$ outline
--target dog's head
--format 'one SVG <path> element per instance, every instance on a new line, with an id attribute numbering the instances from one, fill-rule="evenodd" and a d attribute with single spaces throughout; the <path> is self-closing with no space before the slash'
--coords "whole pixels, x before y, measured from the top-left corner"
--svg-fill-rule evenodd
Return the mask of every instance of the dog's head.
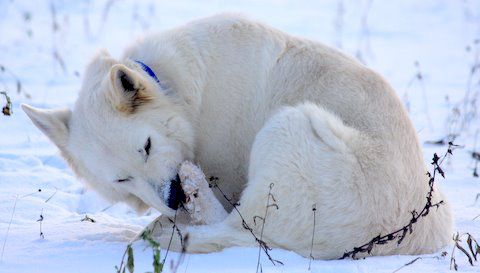
<path id="1" fill-rule="evenodd" d="M 42 110 L 22 104 L 24 110 L 36 126 L 57 146 L 76 174 L 95 190 L 112 202 L 124 201 L 140 212 L 152 206 L 167 215 L 172 215 L 184 195 L 179 186 L 177 171 L 180 162 L 193 158 L 193 130 L 175 96 L 169 94 L 135 62 L 127 60 L 120 64 L 105 52 L 101 52 L 86 69 L 83 85 L 73 111 L 66 109 Z"/>

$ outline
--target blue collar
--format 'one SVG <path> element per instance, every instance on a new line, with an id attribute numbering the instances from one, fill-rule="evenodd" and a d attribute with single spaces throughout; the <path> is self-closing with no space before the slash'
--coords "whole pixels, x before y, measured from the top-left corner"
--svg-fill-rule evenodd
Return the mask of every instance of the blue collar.
<path id="1" fill-rule="evenodd" d="M 162 89 L 167 89 L 167 87 L 163 84 L 160 81 L 157 77 L 156 75 L 150 67 L 144 63 L 138 60 L 134 60 L 134 62 L 135 62 L 141 66 L 142 70 L 143 70 L 159 84 Z"/>

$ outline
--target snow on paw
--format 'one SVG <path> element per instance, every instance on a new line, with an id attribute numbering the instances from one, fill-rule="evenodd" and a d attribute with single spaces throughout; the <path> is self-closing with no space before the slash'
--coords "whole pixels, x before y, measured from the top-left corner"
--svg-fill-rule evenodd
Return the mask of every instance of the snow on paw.
<path id="1" fill-rule="evenodd" d="M 210 224 L 218 222 L 224 219 L 227 215 L 227 213 L 214 195 L 207 182 L 204 174 L 198 166 L 189 161 L 185 161 L 181 165 L 178 173 L 181 181 L 181 185 L 184 191 L 186 198 L 186 202 L 183 204 L 185 209 L 189 212 L 191 219 L 194 224 Z"/>

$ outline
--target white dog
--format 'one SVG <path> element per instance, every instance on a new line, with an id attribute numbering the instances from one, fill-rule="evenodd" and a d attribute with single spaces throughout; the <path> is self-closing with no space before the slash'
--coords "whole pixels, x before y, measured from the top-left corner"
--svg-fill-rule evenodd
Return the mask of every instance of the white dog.
<path id="1" fill-rule="evenodd" d="M 319 43 L 291 36 L 268 26 L 233 15 L 220 15 L 196 21 L 160 34 L 146 37 L 134 43 L 119 61 L 104 52 L 99 53 L 86 69 L 81 92 L 73 110 L 42 110 L 23 105 L 24 110 L 32 120 L 57 146 L 76 174 L 109 200 L 127 202 L 140 212 L 149 207 L 157 208 L 162 214 L 158 221 L 166 232 L 154 231 L 163 248 L 168 245 L 172 225 L 167 218 L 177 216 L 177 225 L 184 235 L 188 233 L 187 252 L 210 252 L 233 246 L 259 246 L 252 235 L 243 225 L 239 215 L 229 203 L 239 202 L 238 209 L 249 227 L 270 246 L 291 250 L 309 257 L 314 228 L 313 257 L 324 259 L 338 258 L 346 250 L 363 244 L 379 234 L 387 234 L 409 222 L 413 210 L 419 211 L 423 208 L 429 188 L 421 150 L 416 134 L 401 103 L 392 89 L 381 76 L 342 53 Z M 452 217 L 448 203 L 420 220 L 399 246 L 395 242 L 373 248 L 373 255 L 383 255 L 396 253 L 413 254 L 433 252 L 447 244 L 452 233 Z M 218 177 L 217 188 L 210 189 L 206 183 L 186 193 L 188 177 L 178 175 L 181 163 L 187 160 L 198 163 L 208 176 Z M 175 211 L 184 203 L 193 197 L 212 203 L 213 214 L 206 211 L 207 218 L 192 217 L 182 209 Z M 439 189 L 434 188 L 433 203 L 445 199 Z M 172 249 L 181 250 L 180 238 L 173 238 Z M 312 206 L 316 207 L 316 225 L 313 221 Z M 208 196 L 213 192 L 219 200 L 213 202 Z M 222 203 L 228 214 L 217 207 Z M 219 187 L 231 201 L 224 199 Z M 267 215 L 264 226 L 261 219 Z"/>

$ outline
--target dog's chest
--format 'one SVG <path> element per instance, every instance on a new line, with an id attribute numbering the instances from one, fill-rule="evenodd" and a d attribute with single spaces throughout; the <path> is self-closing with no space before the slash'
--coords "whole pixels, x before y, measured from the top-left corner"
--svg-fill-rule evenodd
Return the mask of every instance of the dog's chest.
<path id="1" fill-rule="evenodd" d="M 195 161 L 200 164 L 207 177 L 212 176 L 219 178 L 219 185 L 228 196 L 238 199 L 247 181 L 248 166 L 251 147 L 254 140 L 257 129 L 254 121 L 238 106 L 231 107 L 217 104 L 206 107 L 206 111 L 202 111 L 196 130 Z"/>
<path id="2" fill-rule="evenodd" d="M 226 126 L 212 127 L 207 130 L 199 130 L 197 137 L 197 142 L 195 156 L 195 161 L 198 162 L 206 174 L 207 178 L 211 176 L 219 178 L 218 183 L 222 190 L 230 197 L 235 197 L 239 196 L 247 180 L 248 162 L 252 142 L 234 133 L 235 129 L 225 125 Z"/>

